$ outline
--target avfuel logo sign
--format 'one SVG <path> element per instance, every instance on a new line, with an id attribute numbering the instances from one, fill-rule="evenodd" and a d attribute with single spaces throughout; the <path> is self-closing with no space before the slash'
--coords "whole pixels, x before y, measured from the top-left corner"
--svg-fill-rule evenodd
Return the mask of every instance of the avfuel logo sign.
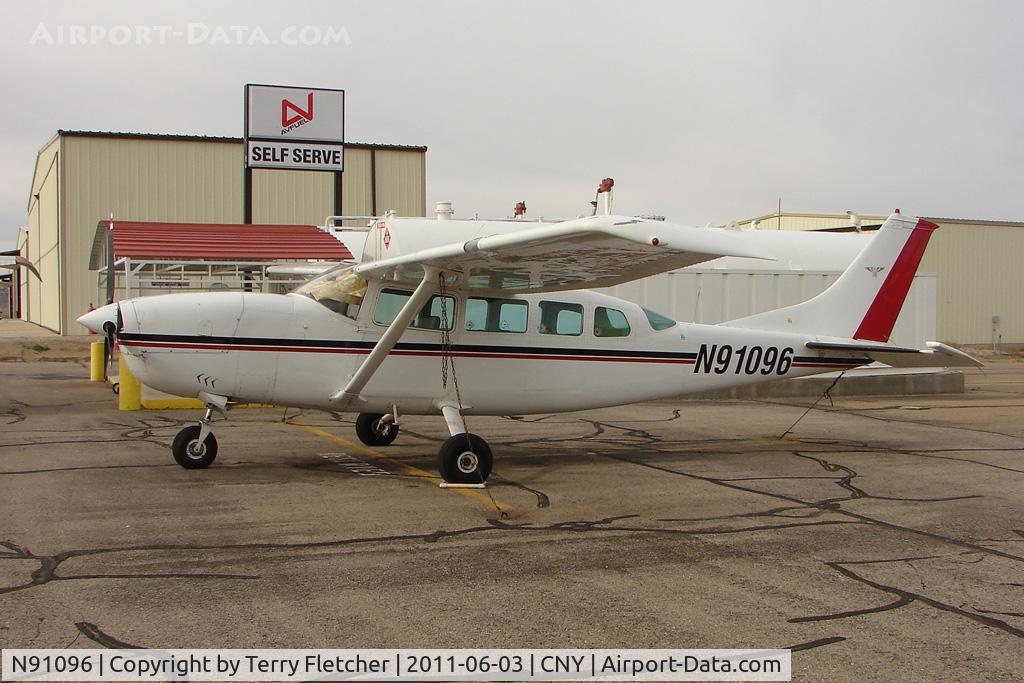
<path id="1" fill-rule="evenodd" d="M 343 171 L 344 123 L 344 90 L 251 84 L 246 86 L 245 142 L 246 146 L 246 163 L 249 168 L 268 168 L 329 171 Z"/>
<path id="2" fill-rule="evenodd" d="M 314 113 L 314 94 L 310 91 L 307 96 L 306 105 L 306 109 L 302 109 L 296 104 L 285 98 L 281 99 L 281 118 L 282 134 L 285 134 L 306 123 L 313 121 Z"/>

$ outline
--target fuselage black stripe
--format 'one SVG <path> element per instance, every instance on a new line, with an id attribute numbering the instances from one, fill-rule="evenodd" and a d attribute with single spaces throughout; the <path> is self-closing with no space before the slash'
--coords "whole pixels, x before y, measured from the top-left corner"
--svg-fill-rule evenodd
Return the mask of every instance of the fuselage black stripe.
<path id="1" fill-rule="evenodd" d="M 250 347 L 266 346 L 294 348 L 372 350 L 377 341 L 303 339 L 210 336 L 126 333 L 122 332 L 117 336 L 124 341 L 144 344 L 148 342 L 156 343 Z M 695 360 L 698 354 L 690 352 L 642 351 L 634 350 L 523 346 L 464 344 L 453 344 L 452 351 L 459 353 L 502 354 L 532 356 L 539 355 L 553 356 L 641 358 L 683 360 Z M 859 365 L 872 362 L 869 358 L 796 356 L 792 359 L 796 363 Z M 399 342 L 394 349 L 400 351 L 440 352 L 444 347 L 439 343 Z"/>
<path id="2" fill-rule="evenodd" d="M 117 336 L 126 341 L 139 342 L 178 343 L 243 346 L 269 346 L 307 348 L 372 349 L 377 341 L 333 340 L 207 336 L 122 333 Z M 620 357 L 640 357 L 686 359 L 696 359 L 696 353 L 598 349 L 588 349 L 555 347 L 453 344 L 452 351 L 471 353 L 485 353 L 563 355 L 582 355 Z M 395 345 L 395 350 L 418 351 L 441 351 L 443 346 L 439 343 L 400 342 Z"/>

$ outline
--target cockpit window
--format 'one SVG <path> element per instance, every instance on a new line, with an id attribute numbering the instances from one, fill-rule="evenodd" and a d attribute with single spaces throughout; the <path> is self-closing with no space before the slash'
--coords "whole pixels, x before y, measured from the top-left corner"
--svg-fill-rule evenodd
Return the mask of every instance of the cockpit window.
<path id="1" fill-rule="evenodd" d="M 646 308 L 642 308 L 652 328 L 656 331 L 668 329 L 677 325 L 677 321 Z"/>
<path id="2" fill-rule="evenodd" d="M 353 266 L 347 265 L 332 269 L 298 287 L 294 292 L 309 297 L 333 311 L 353 319 L 357 317 L 359 310 L 367 289 L 367 281 L 352 271 Z"/>
<path id="3" fill-rule="evenodd" d="M 448 296 L 434 295 L 421 309 L 410 323 L 410 328 L 430 330 L 453 330 L 455 317 L 455 298 Z M 389 289 L 382 289 L 379 295 L 373 318 L 374 322 L 380 325 L 388 326 L 394 321 L 411 296 L 412 292 Z"/>

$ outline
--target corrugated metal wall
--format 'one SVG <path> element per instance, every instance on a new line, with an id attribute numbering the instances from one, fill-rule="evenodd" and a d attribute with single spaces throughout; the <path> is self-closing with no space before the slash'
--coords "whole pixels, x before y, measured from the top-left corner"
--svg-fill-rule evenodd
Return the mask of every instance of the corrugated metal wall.
<path id="1" fill-rule="evenodd" d="M 27 221 L 27 240 L 23 253 L 40 271 L 42 282 L 27 271 L 23 272 L 22 314 L 25 319 L 55 331 L 61 332 L 60 300 L 61 266 L 59 221 L 60 217 L 60 204 L 59 189 L 61 169 L 60 138 L 54 138 L 39 153 L 28 204 Z"/>
<path id="2" fill-rule="evenodd" d="M 389 150 L 375 150 L 375 182 L 377 211 L 380 215 L 389 210 L 395 210 L 399 216 L 425 216 L 425 184 L 419 180 L 425 177 L 425 155 L 415 155 Z"/>
<path id="3" fill-rule="evenodd" d="M 348 215 L 374 215 L 371 157 L 371 150 L 367 149 L 352 148 L 346 149 L 344 161 L 346 171 L 343 175 L 343 214 Z M 426 210 L 425 206 L 419 210 Z"/>
<path id="4" fill-rule="evenodd" d="M 933 219 L 941 226 L 933 235 L 922 263 L 922 270 L 938 272 L 938 334 L 940 339 L 962 344 L 988 344 L 994 341 L 1013 344 L 1024 344 L 1024 270 L 1021 266 L 1021 259 L 1024 254 L 1024 226 L 956 223 Z M 1000 322 L 993 325 L 992 316 L 999 316 Z"/>
<path id="5" fill-rule="evenodd" d="M 809 299 L 823 291 L 838 278 L 839 272 L 803 272 L 725 271 L 693 267 L 642 279 L 603 290 L 612 295 L 623 298 L 682 321 L 715 324 L 798 303 Z M 936 339 L 936 277 L 930 273 L 916 276 L 893 333 L 892 343 L 919 348 L 927 341 Z"/>
<path id="6" fill-rule="evenodd" d="M 322 225 L 325 217 L 334 214 L 334 177 L 332 173 L 316 173 L 299 171 L 255 169 L 253 173 L 253 194 L 254 200 L 253 223 L 278 224 Z"/>
<path id="7" fill-rule="evenodd" d="M 111 215 L 127 219 L 237 223 L 242 221 L 242 148 L 241 144 L 158 139 L 64 136 L 62 146 L 64 177 L 63 187 L 64 205 L 63 255 L 68 266 L 64 269 L 65 331 L 70 334 L 82 333 L 74 320 L 85 311 L 90 303 L 97 304 L 97 276 L 87 268 L 97 221 Z"/>
<path id="8" fill-rule="evenodd" d="M 54 180 L 52 205 L 40 200 L 38 214 L 29 224 L 41 222 L 43 235 L 30 233 L 30 247 L 36 254 L 55 243 L 59 220 L 61 246 L 42 266 L 59 270 L 63 276 L 46 277 L 41 296 L 38 284 L 28 290 L 27 300 L 30 319 L 68 334 L 85 333 L 74 321 L 98 296 L 96 273 L 87 268 L 97 222 L 113 213 L 116 218 L 162 221 L 240 223 L 243 219 L 243 145 L 237 141 L 227 141 L 74 135 L 56 137 L 47 153 L 59 154 L 60 192 Z M 425 153 L 417 150 L 376 150 L 358 147 L 346 149 L 345 172 L 343 178 L 343 211 L 347 214 L 370 214 L 373 206 L 371 153 L 378 155 L 376 186 L 379 212 L 395 207 L 401 215 L 422 216 L 425 212 Z M 334 211 L 334 179 L 331 173 L 257 170 L 253 175 L 253 219 L 255 223 L 319 224 Z M 60 316 L 59 291 L 65 301 Z M 405 183 L 409 186 L 394 187 L 392 183 Z"/>

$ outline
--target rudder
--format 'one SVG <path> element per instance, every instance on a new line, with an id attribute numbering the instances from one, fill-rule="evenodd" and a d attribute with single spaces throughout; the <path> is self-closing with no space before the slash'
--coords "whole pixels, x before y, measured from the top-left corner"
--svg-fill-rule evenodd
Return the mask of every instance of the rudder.
<path id="1" fill-rule="evenodd" d="M 834 283 L 822 293 L 806 302 L 723 323 L 728 326 L 772 330 L 883 342 L 888 342 L 932 233 L 938 226 L 930 221 L 893 213 L 885 222 L 868 245 Z"/>

